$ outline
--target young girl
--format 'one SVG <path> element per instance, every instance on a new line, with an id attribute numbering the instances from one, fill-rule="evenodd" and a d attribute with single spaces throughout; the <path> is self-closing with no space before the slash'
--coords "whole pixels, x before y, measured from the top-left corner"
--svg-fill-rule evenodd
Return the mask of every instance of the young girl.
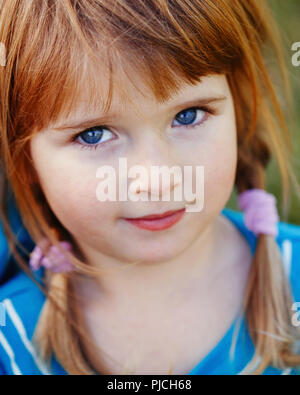
<path id="1" fill-rule="evenodd" d="M 266 191 L 265 171 L 272 155 L 277 161 L 282 179 L 284 209 L 286 213 L 291 184 L 297 187 L 290 159 L 292 151 L 283 113 L 289 95 L 278 97 L 287 80 L 277 32 L 265 0 L 44 0 L 0 1 L 0 39 L 6 56 L 0 68 L 2 224 L 12 256 L 7 256 L 7 249 L 2 241 L 0 302 L 5 311 L 5 322 L 0 328 L 0 373 L 5 374 L 242 374 L 296 374 L 300 363 L 297 301 L 300 302 L 300 227 L 279 221 L 275 198 Z M 164 195 L 176 189 L 175 181 L 166 186 L 152 186 L 142 180 L 135 191 L 137 196 L 155 194 L 158 200 L 97 200 L 97 169 L 108 165 L 118 173 L 118 160 L 125 157 L 129 166 L 140 165 L 148 172 L 154 166 L 204 166 L 204 205 L 202 210 L 188 212 L 186 201 L 164 200 Z M 237 192 L 240 212 L 224 208 L 234 188 Z M 277 79 L 275 63 L 280 66 L 282 80 Z M 276 78 L 276 90 L 269 76 Z M 14 198 L 18 211 L 14 212 Z"/>

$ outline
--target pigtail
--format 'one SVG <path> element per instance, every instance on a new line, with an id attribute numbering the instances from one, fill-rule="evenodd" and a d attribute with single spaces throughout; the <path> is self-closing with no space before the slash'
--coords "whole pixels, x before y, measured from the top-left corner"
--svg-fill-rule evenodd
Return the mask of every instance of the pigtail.
<path id="1" fill-rule="evenodd" d="M 249 280 L 245 300 L 245 309 L 248 322 L 249 332 L 256 346 L 255 354 L 249 368 L 254 367 L 256 375 L 262 373 L 266 368 L 270 364 L 281 369 L 299 365 L 300 361 L 299 355 L 295 355 L 291 347 L 294 342 L 295 334 L 291 325 L 291 314 L 292 299 L 280 252 L 275 240 L 271 235 L 258 235 L 256 250 L 249 276 Z"/>
<path id="2" fill-rule="evenodd" d="M 47 270 L 46 281 L 47 279 L 48 297 L 40 315 L 37 328 L 34 335 L 34 341 L 37 345 L 43 360 L 49 362 L 53 352 L 66 371 L 71 375 L 92 375 L 93 372 L 84 357 L 80 346 L 78 334 L 74 329 L 73 326 L 67 318 L 72 316 L 70 309 L 69 284 L 68 276 L 64 273 L 52 273 Z M 53 298 L 57 302 L 53 304 Z M 57 307 L 58 303 L 59 309 Z"/>
<path id="3" fill-rule="evenodd" d="M 300 357 L 293 348 L 296 339 L 300 339 L 300 333 L 291 325 L 292 313 L 292 296 L 288 279 L 286 275 L 280 250 L 274 237 L 270 235 L 258 234 L 256 248 L 249 275 L 244 301 L 244 309 L 248 323 L 249 333 L 255 345 L 255 354 L 243 372 L 248 373 L 261 374 L 269 364 L 281 369 L 293 367 L 300 365 Z M 248 189 L 255 188 L 265 189 L 265 169 L 270 157 L 266 144 L 256 135 L 253 139 L 252 150 L 248 145 L 247 150 L 240 149 L 240 155 L 237 173 L 237 184 L 238 194 Z"/>
<path id="4" fill-rule="evenodd" d="M 97 354 L 107 358 L 120 368 L 120 374 L 131 374 L 135 373 L 129 370 L 132 365 L 132 356 L 128 355 L 128 360 L 123 365 L 117 361 L 109 354 L 100 348 L 87 333 L 85 323 L 82 318 L 80 305 L 81 297 L 74 293 L 72 280 L 81 280 L 80 276 L 84 274 L 93 276 L 100 271 L 89 270 L 83 271 L 61 272 L 57 273 L 45 268 L 44 291 L 46 294 L 47 298 L 40 314 L 37 326 L 34 333 L 33 341 L 36 346 L 41 359 L 48 367 L 51 371 L 51 359 L 53 355 L 70 375 L 90 375 L 103 374 L 102 369 L 102 361 L 96 360 L 100 365 L 100 372 L 95 370 L 89 362 L 84 350 L 83 344 L 90 347 L 93 351 L 97 350 Z M 72 254 L 62 249 L 61 251 L 74 266 L 80 262 L 77 257 L 78 251 L 75 247 Z M 56 237 L 64 233 L 56 231 Z M 46 247 L 44 253 L 46 256 L 48 250 Z M 127 266 L 138 264 L 138 261 Z"/>

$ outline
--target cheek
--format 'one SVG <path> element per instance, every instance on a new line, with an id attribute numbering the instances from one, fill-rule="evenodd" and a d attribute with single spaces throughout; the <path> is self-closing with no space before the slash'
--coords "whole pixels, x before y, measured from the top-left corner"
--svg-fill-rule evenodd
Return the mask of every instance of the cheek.
<path id="1" fill-rule="evenodd" d="M 230 181 L 234 179 L 236 170 L 237 162 L 237 152 L 236 141 L 233 139 L 229 139 L 226 141 L 221 141 L 215 145 L 214 149 L 209 158 L 207 158 L 206 175 L 208 183 L 214 183 L 216 187 L 219 185 L 222 187 L 226 187 Z"/>
<path id="2" fill-rule="evenodd" d="M 234 117 L 224 117 L 205 130 L 206 134 L 201 139 L 197 145 L 197 149 L 191 148 L 189 152 L 189 158 L 196 164 L 204 166 L 204 182 L 205 206 L 217 205 L 220 208 L 225 205 L 231 194 L 234 184 L 237 162 L 237 150 L 236 129 Z"/>
<path id="3" fill-rule="evenodd" d="M 63 226 L 72 233 L 79 234 L 88 229 L 93 224 L 97 224 L 98 229 L 101 230 L 100 223 L 107 223 L 106 219 L 111 218 L 116 208 L 109 202 L 98 202 L 96 195 L 96 191 L 99 180 L 96 177 L 96 167 L 88 164 L 79 164 L 71 158 L 66 156 L 62 157 L 52 154 L 52 160 L 50 160 L 50 150 L 48 155 L 36 157 L 35 165 L 39 176 L 41 186 L 50 207 Z M 34 157 L 35 150 L 32 151 Z"/>
<path id="4" fill-rule="evenodd" d="M 207 150 L 207 155 L 205 157 L 206 164 L 205 169 L 205 191 L 207 196 L 215 202 L 219 201 L 221 207 L 225 205 L 231 194 L 234 185 L 237 163 L 237 145 L 235 127 L 230 130 L 226 133 L 221 138 L 216 140 L 211 150 Z"/>
<path id="5" fill-rule="evenodd" d="M 78 223 L 83 225 L 91 219 L 98 215 L 102 207 L 96 199 L 96 193 L 95 195 L 96 185 L 95 180 L 91 181 L 87 180 L 87 178 L 81 178 L 81 176 L 77 174 L 60 174 L 59 177 L 55 177 L 55 185 L 49 182 L 45 189 L 46 196 L 53 210 L 58 217 L 65 225 L 68 221 L 68 228 Z"/>
<path id="6" fill-rule="evenodd" d="M 50 192 L 51 196 L 50 198 L 54 207 L 53 208 L 62 223 L 71 231 L 77 229 L 80 233 L 84 229 L 97 227 L 100 231 L 100 224 L 108 224 L 109 220 L 114 217 L 115 207 L 112 202 L 100 202 L 96 196 L 96 189 L 99 181 L 89 173 L 85 174 L 82 173 L 74 175 L 73 181 L 69 178 L 61 177 L 57 185 L 57 189 Z"/>

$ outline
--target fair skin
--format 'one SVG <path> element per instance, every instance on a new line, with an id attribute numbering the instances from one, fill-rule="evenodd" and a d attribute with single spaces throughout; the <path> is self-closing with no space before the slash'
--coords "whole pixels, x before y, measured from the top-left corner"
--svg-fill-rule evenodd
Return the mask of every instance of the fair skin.
<path id="1" fill-rule="evenodd" d="M 85 108 L 82 99 L 81 104 L 68 119 L 64 118 L 34 136 L 31 141 L 31 155 L 43 190 L 53 212 L 72 236 L 89 265 L 104 270 L 98 278 L 72 282 L 76 293 L 81 296 L 80 318 L 96 345 L 137 374 L 166 374 L 173 360 L 173 374 L 186 374 L 197 364 L 225 333 L 240 308 L 252 256 L 247 243 L 232 224 L 220 214 L 230 196 L 234 183 L 237 160 L 237 142 L 233 99 L 225 76 L 206 76 L 196 85 L 184 84 L 180 92 L 165 103 L 158 103 L 146 87 L 139 92 L 121 75 L 117 75 L 118 84 L 128 96 L 126 100 L 117 89 L 113 99 L 110 122 L 96 123 L 90 126 L 105 126 L 105 143 L 98 143 L 98 149 L 81 149 L 79 144 L 70 144 L 70 137 L 84 130 L 57 131 L 58 126 L 102 115 L 100 112 Z M 203 165 L 205 169 L 205 203 L 202 212 L 185 213 L 181 221 L 169 229 L 155 232 L 137 228 L 124 221 L 123 217 L 138 217 L 183 208 L 186 202 L 165 201 L 131 202 L 98 202 L 95 192 L 99 181 L 95 176 L 97 167 L 111 164 L 117 171 L 119 157 L 127 157 L 128 166 L 139 164 L 148 168 L 152 165 L 170 166 Z M 209 115 L 199 108 L 194 129 L 173 123 L 177 114 L 192 107 L 198 107 L 195 102 L 207 97 L 215 98 L 206 106 L 214 112 Z M 93 366 L 104 372 L 115 374 L 122 372 L 120 366 L 85 345 L 86 352 Z M 105 85 L 107 79 L 104 73 L 99 73 L 99 86 Z M 161 197 L 165 191 L 158 189 L 157 194 Z M 151 186 L 143 185 L 146 193 Z M 139 263 L 128 267 L 124 264 Z M 195 100 L 193 105 L 184 104 Z"/>

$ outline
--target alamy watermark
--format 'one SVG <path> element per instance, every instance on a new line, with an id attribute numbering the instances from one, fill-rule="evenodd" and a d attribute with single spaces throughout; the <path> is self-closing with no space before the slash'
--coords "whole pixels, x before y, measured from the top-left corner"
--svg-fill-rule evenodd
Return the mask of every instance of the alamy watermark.
<path id="1" fill-rule="evenodd" d="M 6 326 L 6 311 L 4 302 L 0 302 L 0 327 Z"/>
<path id="2" fill-rule="evenodd" d="M 96 177 L 103 180 L 99 182 L 96 191 L 96 196 L 99 201 L 126 201 L 130 200 L 135 202 L 140 201 L 159 201 L 161 196 L 161 201 L 176 201 L 185 202 L 186 212 L 199 212 L 203 210 L 204 204 L 204 166 L 183 166 L 183 172 L 180 166 L 175 166 L 171 167 L 165 166 L 150 166 L 150 177 L 148 168 L 140 165 L 131 166 L 128 170 L 127 158 L 119 158 L 118 178 L 115 167 L 106 165 L 98 168 L 96 172 Z M 128 189 L 128 179 L 134 179 L 130 184 Z M 196 188 L 193 192 L 193 184 Z M 172 189 L 173 199 L 171 196 Z M 147 185 L 151 185 L 150 189 Z M 171 180 L 173 177 L 173 184 Z"/>
<path id="3" fill-rule="evenodd" d="M 299 327 L 300 325 L 300 302 L 294 302 L 292 306 L 292 311 L 296 311 L 295 312 L 292 316 L 292 325 L 295 327 Z"/>
<path id="4" fill-rule="evenodd" d="M 293 42 L 291 49 L 294 53 L 291 60 L 292 60 L 292 65 L 295 67 L 299 67 L 300 65 L 300 42 L 295 42 L 294 44 Z"/>

